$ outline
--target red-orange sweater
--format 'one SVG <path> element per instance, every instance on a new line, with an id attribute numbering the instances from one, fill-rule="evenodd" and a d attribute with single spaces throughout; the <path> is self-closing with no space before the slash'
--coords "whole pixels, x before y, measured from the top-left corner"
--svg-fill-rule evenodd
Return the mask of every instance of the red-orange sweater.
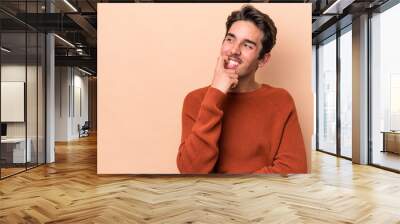
<path id="1" fill-rule="evenodd" d="M 209 86 L 192 91 L 184 99 L 182 115 L 182 136 L 177 157 L 177 166 L 181 173 L 281 173 L 285 174 L 294 173 L 307 173 L 306 153 L 302 135 L 293 99 L 285 89 L 275 88 L 263 83 L 261 88 L 250 92 L 225 94 L 219 90 Z"/>

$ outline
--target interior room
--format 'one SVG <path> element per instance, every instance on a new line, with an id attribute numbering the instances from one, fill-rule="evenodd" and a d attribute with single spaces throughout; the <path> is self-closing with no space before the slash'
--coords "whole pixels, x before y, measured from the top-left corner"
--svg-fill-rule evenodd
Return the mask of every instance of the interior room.
<path id="1" fill-rule="evenodd" d="M 99 172 L 103 159 L 120 168 L 123 161 L 134 161 L 130 166 L 143 165 L 130 157 L 116 159 L 123 150 L 135 152 L 134 156 L 140 158 L 139 152 L 156 157 L 169 150 L 160 146 L 156 152 L 144 147 L 138 147 L 143 139 L 149 139 L 148 131 L 138 132 L 126 122 L 118 122 L 122 113 L 114 113 L 109 120 L 102 119 L 117 103 L 121 95 L 110 93 L 106 97 L 116 98 L 105 105 L 100 105 L 106 92 L 104 81 L 114 84 L 121 81 L 112 78 L 119 75 L 101 69 L 99 62 L 118 65 L 123 60 L 117 56 L 105 62 L 98 56 L 111 53 L 99 42 L 103 41 L 99 8 L 117 4 L 128 7 L 140 6 L 149 8 L 195 6 L 209 7 L 210 11 L 228 2 L 209 0 L 200 1 L 186 0 L 179 1 L 161 0 L 1 0 L 0 5 L 0 120 L 1 130 L 0 159 L 0 223 L 271 223 L 400 223 L 400 128 L 400 67 L 397 54 L 400 50 L 400 33 L 397 28 L 400 21 L 400 0 L 277 0 L 229 1 L 239 9 L 244 5 L 274 4 L 283 7 L 307 6 L 311 11 L 308 24 L 311 29 L 308 33 L 312 46 L 309 51 L 312 70 L 309 77 L 311 84 L 313 124 L 307 144 L 311 149 L 307 156 L 309 172 L 301 174 L 284 173 L 262 174 L 251 173 L 231 174 L 186 174 L 150 172 Z M 160 117 L 152 119 L 171 131 L 165 136 L 156 136 L 155 140 L 145 143 L 158 146 L 161 138 L 169 138 L 181 130 L 181 123 L 168 126 L 168 119 L 175 115 L 181 118 L 181 103 L 179 113 L 173 114 L 166 109 L 160 111 Z M 108 156 L 100 158 L 99 145 L 101 135 L 108 132 L 124 138 L 130 144 L 122 149 L 117 144 L 107 146 Z M 125 103 L 132 117 L 124 117 L 140 122 L 146 119 L 137 115 L 154 105 L 144 100 L 141 104 Z M 125 26 L 127 31 L 135 32 L 131 25 L 142 21 L 120 20 L 117 12 L 111 22 L 117 27 Z M 130 37 L 137 46 L 147 47 L 155 37 Z M 161 45 L 163 52 L 171 57 L 178 55 L 179 42 L 173 42 L 173 48 Z M 133 59 L 151 57 L 143 51 L 136 51 L 127 46 L 126 50 Z M 135 88 L 123 88 L 119 93 L 135 93 L 149 86 L 136 82 Z M 148 167 L 164 167 L 154 162 L 144 164 Z M 195 53 L 198 45 L 184 45 Z M 156 26 L 159 17 L 151 15 Z M 166 69 L 176 69 L 168 64 L 163 64 Z M 182 35 L 189 35 L 188 28 L 182 31 Z M 210 35 L 204 35 L 200 39 L 212 39 Z M 174 88 L 167 95 L 182 90 Z M 132 67 L 132 80 L 137 75 Z M 108 130 L 109 124 L 114 122 L 114 128 Z M 169 76 L 162 76 L 165 85 Z M 287 46 L 286 51 L 297 51 Z M 172 101 L 164 99 L 165 106 Z M 225 23 L 221 27 L 225 33 Z M 295 66 L 288 61 L 287 66 Z M 132 102 L 142 102 L 136 98 Z"/>

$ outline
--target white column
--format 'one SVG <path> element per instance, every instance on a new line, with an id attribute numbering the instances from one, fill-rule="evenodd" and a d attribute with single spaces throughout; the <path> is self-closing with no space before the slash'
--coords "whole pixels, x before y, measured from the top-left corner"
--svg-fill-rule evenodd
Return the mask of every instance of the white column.
<path id="1" fill-rule="evenodd" d="M 352 159 L 354 163 L 361 164 L 368 164 L 368 85 L 368 20 L 368 15 L 365 14 L 353 20 L 352 29 L 352 47 L 353 53 L 352 57 L 353 66 L 352 93 L 353 97 L 352 104 Z"/>
<path id="2" fill-rule="evenodd" d="M 46 37 L 46 59 L 47 63 L 46 72 L 46 86 L 47 84 L 46 93 L 46 116 L 47 114 L 46 121 L 46 163 L 51 163 L 55 161 L 55 148 L 54 144 L 55 126 L 55 68 L 55 50 L 54 35 L 50 33 Z"/>
<path id="3" fill-rule="evenodd" d="M 55 45 L 54 34 L 50 33 L 46 35 L 46 163 L 50 163 L 55 162 L 55 146 L 54 142 L 55 128 Z M 46 12 L 54 12 L 54 6 L 50 1 L 46 1 Z"/>

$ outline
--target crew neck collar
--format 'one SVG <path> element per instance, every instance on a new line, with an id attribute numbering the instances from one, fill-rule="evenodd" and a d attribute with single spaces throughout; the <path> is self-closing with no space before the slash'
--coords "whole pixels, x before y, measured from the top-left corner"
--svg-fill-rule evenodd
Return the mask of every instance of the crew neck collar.
<path id="1" fill-rule="evenodd" d="M 254 90 L 245 92 L 228 92 L 229 97 L 230 96 L 237 97 L 242 97 L 253 96 L 258 94 L 264 91 L 268 86 L 266 84 L 262 83 L 261 82 L 261 86 L 258 88 Z"/>

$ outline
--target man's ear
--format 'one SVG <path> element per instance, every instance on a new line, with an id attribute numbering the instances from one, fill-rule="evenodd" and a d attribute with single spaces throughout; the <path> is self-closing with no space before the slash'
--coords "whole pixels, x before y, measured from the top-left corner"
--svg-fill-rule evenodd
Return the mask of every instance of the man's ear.
<path id="1" fill-rule="evenodd" d="M 271 57 L 271 53 L 266 53 L 263 58 L 259 59 L 259 63 L 258 67 L 260 68 L 264 66 L 264 65 L 268 63 Z"/>

